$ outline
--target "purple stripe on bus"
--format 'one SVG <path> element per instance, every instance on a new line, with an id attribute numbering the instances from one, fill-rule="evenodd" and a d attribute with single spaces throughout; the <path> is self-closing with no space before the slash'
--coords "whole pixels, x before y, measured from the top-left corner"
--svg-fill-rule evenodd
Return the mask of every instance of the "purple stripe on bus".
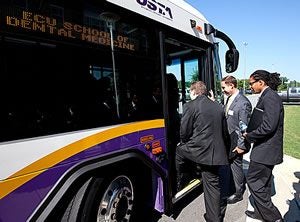
<path id="1" fill-rule="evenodd" d="M 154 136 L 155 139 L 160 139 L 164 138 L 164 128 L 147 130 L 123 136 L 105 142 L 99 145 L 97 145 L 75 155 L 61 162 L 55 166 L 39 175 L 18 188 L 0 200 L 0 221 L 25 221 L 30 216 L 40 203 L 41 201 L 48 193 L 63 174 L 75 165 L 78 164 L 79 159 L 80 160 L 103 155 L 120 150 L 130 148 L 137 148 L 144 152 L 148 156 L 153 157 L 150 152 L 145 150 L 144 145 L 139 142 L 140 137 L 145 136 L 150 134 Z M 163 209 L 163 205 L 158 203 L 163 203 L 163 199 L 161 195 L 160 200 L 156 200 L 156 209 Z M 162 193 L 162 184 L 158 182 L 158 192 Z"/>

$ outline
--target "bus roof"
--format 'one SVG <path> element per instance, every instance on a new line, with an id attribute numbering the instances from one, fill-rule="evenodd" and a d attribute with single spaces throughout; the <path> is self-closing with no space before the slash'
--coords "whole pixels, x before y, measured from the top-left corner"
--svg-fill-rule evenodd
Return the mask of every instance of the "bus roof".
<path id="1" fill-rule="evenodd" d="M 189 4 L 184 0 L 166 0 L 170 2 L 171 2 L 184 10 L 190 13 L 206 22 L 207 22 L 207 21 L 203 14 L 201 13 L 196 9 Z"/>
<path id="2" fill-rule="evenodd" d="M 174 28 L 206 41 L 212 42 L 213 40 L 212 36 L 205 35 L 204 24 L 209 22 L 206 19 L 199 11 L 183 0 L 126 0 L 107 0 L 107 1 L 132 11 Z"/>

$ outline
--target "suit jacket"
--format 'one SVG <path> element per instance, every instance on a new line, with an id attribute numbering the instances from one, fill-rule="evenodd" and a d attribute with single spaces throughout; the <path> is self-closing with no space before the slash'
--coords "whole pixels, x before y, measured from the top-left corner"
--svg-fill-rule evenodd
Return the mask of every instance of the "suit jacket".
<path id="1" fill-rule="evenodd" d="M 283 134 L 284 114 L 284 110 L 281 98 L 277 93 L 270 88 L 266 88 L 263 92 L 256 106 L 263 113 L 262 118 L 262 122 L 256 129 L 252 131 L 247 133 L 247 140 L 254 143 L 250 156 L 250 159 L 255 162 L 264 164 L 269 165 L 275 165 L 283 162 Z M 253 112 L 252 118 L 257 118 Z"/>
<path id="2" fill-rule="evenodd" d="M 224 110 L 217 102 L 213 102 L 204 95 L 199 95 L 196 99 L 189 102 L 184 105 L 183 109 L 183 113 L 181 121 L 180 134 L 181 141 L 187 148 L 190 152 L 189 159 L 190 159 L 197 163 L 209 165 L 223 165 L 228 164 L 228 157 L 227 155 L 228 151 L 226 145 L 226 141 L 224 140 L 227 129 L 227 125 Z"/>
<path id="3" fill-rule="evenodd" d="M 231 137 L 236 139 L 234 140 L 236 141 L 232 141 L 233 144 L 246 151 L 248 151 L 248 145 L 247 148 L 246 148 L 240 127 L 239 126 L 239 122 L 241 121 L 248 125 L 249 120 L 251 115 L 252 107 L 251 103 L 248 99 L 248 98 L 241 94 L 238 94 L 234 99 L 230 105 L 228 113 L 226 117 L 227 118 L 228 130 L 231 135 L 235 133 L 238 135 Z"/>

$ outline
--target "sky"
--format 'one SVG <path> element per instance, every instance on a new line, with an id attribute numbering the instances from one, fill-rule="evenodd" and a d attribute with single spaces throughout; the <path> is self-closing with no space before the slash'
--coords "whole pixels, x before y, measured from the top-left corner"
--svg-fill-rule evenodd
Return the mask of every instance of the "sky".
<path id="1" fill-rule="evenodd" d="M 300 0 L 253 0 L 249 1 L 243 0 L 185 0 L 203 14 L 206 19 L 217 29 L 227 34 L 233 41 L 240 54 L 239 66 L 237 70 L 231 74 L 240 79 L 249 78 L 249 75 L 258 69 L 263 69 L 272 72 L 279 72 L 281 77 L 285 77 L 290 81 L 296 80 L 300 83 Z M 222 65 L 223 76 L 226 76 L 224 61 L 227 48 L 226 44 L 220 39 L 220 57 Z"/>

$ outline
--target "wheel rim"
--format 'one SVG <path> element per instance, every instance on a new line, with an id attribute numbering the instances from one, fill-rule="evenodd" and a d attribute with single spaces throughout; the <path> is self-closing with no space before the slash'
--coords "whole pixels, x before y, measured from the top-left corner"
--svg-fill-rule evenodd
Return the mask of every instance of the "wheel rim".
<path id="1" fill-rule="evenodd" d="M 122 175 L 115 178 L 109 185 L 106 189 L 100 203 L 98 210 L 97 218 L 97 222 L 125 222 L 129 221 L 131 215 L 133 204 L 134 197 L 134 193 L 132 183 L 130 179 L 126 175 Z"/>

